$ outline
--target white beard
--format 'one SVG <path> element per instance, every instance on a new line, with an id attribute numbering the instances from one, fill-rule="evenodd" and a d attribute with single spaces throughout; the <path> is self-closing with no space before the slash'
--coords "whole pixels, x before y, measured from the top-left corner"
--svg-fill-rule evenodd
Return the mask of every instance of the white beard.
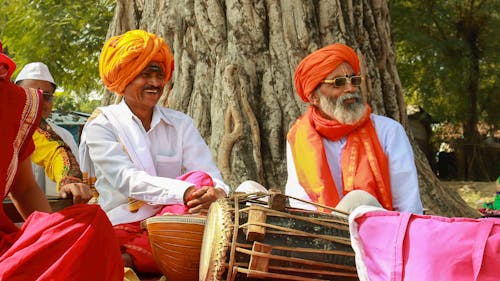
<path id="1" fill-rule="evenodd" d="M 320 110 L 324 112 L 327 115 L 335 119 L 342 124 L 352 125 L 356 123 L 363 117 L 366 112 L 366 104 L 363 103 L 362 97 L 360 93 L 349 93 L 351 94 L 346 94 L 337 98 L 333 97 L 326 96 L 322 94 L 319 94 L 319 104 Z M 344 101 L 351 98 L 355 98 L 357 102 L 345 105 Z"/>

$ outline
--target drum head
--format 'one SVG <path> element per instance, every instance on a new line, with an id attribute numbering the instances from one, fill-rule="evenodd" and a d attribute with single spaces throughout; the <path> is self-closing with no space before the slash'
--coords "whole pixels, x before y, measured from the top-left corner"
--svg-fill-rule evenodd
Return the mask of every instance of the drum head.
<path id="1" fill-rule="evenodd" d="M 203 281 L 208 280 L 221 280 L 225 270 L 226 256 L 231 243 L 233 225 L 232 218 L 231 209 L 225 198 L 218 200 L 211 204 L 208 212 L 207 219 L 203 236 L 202 247 L 200 257 L 199 280 Z"/>

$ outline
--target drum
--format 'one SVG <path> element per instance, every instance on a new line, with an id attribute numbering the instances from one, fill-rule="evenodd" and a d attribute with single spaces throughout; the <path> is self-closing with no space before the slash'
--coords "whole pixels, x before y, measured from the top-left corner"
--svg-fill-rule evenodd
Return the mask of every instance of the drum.
<path id="1" fill-rule="evenodd" d="M 194 281 L 198 280 L 199 270 L 200 253 L 202 245 L 203 234 L 206 220 L 206 216 L 182 215 L 165 215 L 152 217 L 146 220 L 146 226 L 154 258 L 160 269 L 165 276 L 167 280 L 179 280 Z"/>
<path id="2" fill-rule="evenodd" d="M 288 208 L 286 204 L 266 203 L 261 202 L 263 195 L 247 194 L 241 194 L 215 201 L 209 209 L 203 239 L 200 260 L 200 280 L 251 280 L 258 279 L 281 280 L 357 280 L 355 261 L 355 256 L 350 244 L 348 220 L 347 213 L 324 213 Z M 289 196 L 281 195 L 287 200 Z"/>

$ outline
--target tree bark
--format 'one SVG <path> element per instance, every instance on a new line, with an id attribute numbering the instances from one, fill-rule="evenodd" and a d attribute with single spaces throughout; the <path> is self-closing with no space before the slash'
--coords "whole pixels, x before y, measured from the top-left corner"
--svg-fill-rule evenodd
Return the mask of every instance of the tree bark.
<path id="1" fill-rule="evenodd" d="M 374 0 L 347 1 L 267 0 L 229 0 L 225 1 L 207 0 L 118 0 L 114 18 L 109 28 L 108 37 L 133 29 L 143 29 L 163 37 L 171 47 L 174 54 L 175 69 L 172 81 L 161 100 L 161 104 L 186 113 L 191 116 L 210 148 L 226 182 L 234 188 L 243 181 L 249 179 L 255 180 L 270 188 L 283 189 L 286 181 L 286 160 L 285 151 L 286 135 L 290 126 L 304 111 L 306 106 L 294 91 L 293 76 L 295 69 L 302 58 L 321 47 L 337 42 L 345 43 L 353 48 L 359 54 L 362 74 L 366 77 L 362 90 L 374 113 L 388 116 L 400 122 L 407 129 L 408 124 L 400 79 L 398 75 L 394 50 L 390 29 L 389 9 L 386 1 Z M 420 174 L 420 188 L 425 207 L 437 214 L 448 216 L 473 216 L 478 215 L 464 203 L 456 193 L 444 189 L 432 172 L 422 153 L 417 153 L 416 161 Z M 109 93 L 103 100 L 104 104 L 112 103 L 114 99 Z M 412 146 L 419 152 L 417 145 Z"/>

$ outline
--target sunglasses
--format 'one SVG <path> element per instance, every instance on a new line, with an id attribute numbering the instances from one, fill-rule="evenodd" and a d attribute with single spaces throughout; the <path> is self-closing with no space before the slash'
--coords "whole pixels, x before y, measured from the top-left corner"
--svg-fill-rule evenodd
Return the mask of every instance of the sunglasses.
<path id="1" fill-rule="evenodd" d="M 360 86 L 362 82 L 363 78 L 362 76 L 348 76 L 344 77 L 339 77 L 332 79 L 327 79 L 320 82 L 323 83 L 332 85 L 336 87 L 342 87 L 349 83 L 353 86 Z"/>
<path id="2" fill-rule="evenodd" d="M 51 93 L 45 92 L 43 92 L 43 96 L 44 100 L 49 102 L 53 101 L 54 97 L 55 96 Z"/>

